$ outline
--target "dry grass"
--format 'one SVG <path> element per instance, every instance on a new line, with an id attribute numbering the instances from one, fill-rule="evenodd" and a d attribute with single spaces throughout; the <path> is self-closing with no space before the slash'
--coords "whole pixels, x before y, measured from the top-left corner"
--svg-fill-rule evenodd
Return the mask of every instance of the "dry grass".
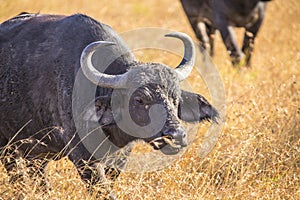
<path id="1" fill-rule="evenodd" d="M 182 156 L 180 160 L 164 170 L 142 174 L 122 173 L 114 185 L 115 192 L 120 199 L 268 199 L 300 199 L 300 60 L 300 17 L 299 13 L 300 5 L 299 0 L 276 0 L 269 4 L 267 16 L 256 43 L 252 69 L 235 69 L 231 67 L 229 60 L 219 36 L 217 38 L 215 62 L 222 77 L 226 91 L 226 103 L 227 107 L 226 120 L 220 139 L 215 148 L 206 158 L 200 159 L 196 153 L 194 145 Z M 149 26 L 162 27 L 185 32 L 194 36 L 180 5 L 178 1 L 121 0 L 85 1 L 81 0 L 63 1 L 56 0 L 40 1 L 18 0 L 12 1 L 0 0 L 0 22 L 22 11 L 71 14 L 79 12 L 88 14 L 105 23 L 109 24 L 118 32 L 130 30 L 135 28 Z M 0 199 L 96 199 L 95 194 L 88 193 L 71 162 L 66 159 L 50 163 L 46 171 L 49 187 L 37 187 L 41 181 L 38 176 L 10 184 L 5 169 L 0 164 Z M 155 61 L 169 61 L 157 57 Z M 203 85 L 196 83 L 196 87 L 203 88 Z M 97 190 L 102 190 L 102 186 L 96 186 Z M 18 170 L 25 170 L 21 166 Z"/>

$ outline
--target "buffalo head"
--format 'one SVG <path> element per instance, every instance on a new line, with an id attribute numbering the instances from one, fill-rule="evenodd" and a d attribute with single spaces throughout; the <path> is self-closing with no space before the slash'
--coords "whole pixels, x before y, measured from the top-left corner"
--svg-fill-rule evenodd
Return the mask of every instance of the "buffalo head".
<path id="1" fill-rule="evenodd" d="M 100 49 L 104 46 L 114 45 L 114 43 L 106 41 L 99 41 L 89 44 L 83 51 L 81 57 L 81 67 L 84 74 L 90 81 L 102 88 L 109 88 L 113 89 L 112 94 L 105 100 L 100 97 L 96 98 L 96 108 L 94 112 L 95 117 L 88 117 L 96 119 L 103 128 L 105 133 L 114 144 L 120 147 L 124 146 L 134 139 L 141 138 L 150 143 L 155 149 L 159 149 L 166 154 L 175 154 L 179 152 L 181 148 L 187 146 L 187 135 L 186 131 L 182 125 L 181 120 L 189 122 L 196 122 L 204 120 L 211 120 L 216 121 L 218 114 L 216 110 L 201 95 L 180 90 L 179 82 L 187 78 L 191 72 L 195 61 L 195 49 L 194 44 L 190 37 L 183 33 L 176 32 L 165 36 L 178 38 L 184 42 L 184 56 L 180 64 L 174 69 L 162 64 L 156 63 L 136 63 L 129 67 L 126 73 L 117 75 L 111 75 L 102 73 L 95 69 L 92 63 L 92 56 L 95 51 Z"/>

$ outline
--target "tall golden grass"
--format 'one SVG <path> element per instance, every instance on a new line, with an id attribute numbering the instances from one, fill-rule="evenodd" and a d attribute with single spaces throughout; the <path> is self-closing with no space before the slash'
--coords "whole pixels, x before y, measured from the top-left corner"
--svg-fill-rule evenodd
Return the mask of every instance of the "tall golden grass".
<path id="1" fill-rule="evenodd" d="M 226 92 L 226 103 L 227 109 L 225 125 L 214 150 L 204 158 L 198 158 L 195 144 L 176 162 L 163 170 L 141 174 L 127 173 L 122 173 L 114 185 L 114 190 L 119 199 L 265 199 L 300 199 L 300 58 L 300 2 L 296 0 L 276 0 L 269 3 L 264 23 L 255 44 L 255 50 L 251 69 L 242 68 L 238 69 L 232 67 L 219 35 L 216 40 L 216 54 L 213 60 L 222 76 Z M 77 0 L 68 1 L 50 0 L 31 1 L 27 0 L 0 0 L 0 18 L 1 22 L 23 11 L 62 14 L 82 13 L 90 15 L 100 21 L 110 25 L 118 32 L 125 31 L 141 27 L 161 27 L 185 32 L 196 38 L 178 1 L 116 0 L 89 1 Z M 71 162 L 66 159 L 49 163 L 46 171 L 47 187 L 40 187 L 41 180 L 38 175 L 9 183 L 7 174 L 4 168 L 0 164 L 0 199 L 98 199 L 96 193 L 89 193 L 80 178 Z M 165 58 L 150 57 L 157 62 L 172 62 Z M 197 88 L 206 88 L 201 82 L 194 81 Z M 28 169 L 20 164 L 18 171 L 24 172 Z M 93 189 L 102 191 L 104 187 L 99 185 Z M 242 34 L 238 30 L 238 37 L 241 41 Z M 200 129 L 199 134 L 204 134 Z"/>

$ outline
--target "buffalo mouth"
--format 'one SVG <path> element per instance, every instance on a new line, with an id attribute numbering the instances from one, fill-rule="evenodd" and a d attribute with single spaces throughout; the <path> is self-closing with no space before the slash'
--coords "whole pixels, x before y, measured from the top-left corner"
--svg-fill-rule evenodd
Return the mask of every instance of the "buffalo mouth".
<path id="1" fill-rule="evenodd" d="M 178 153 L 179 153 L 182 148 L 182 145 L 178 144 L 180 143 L 176 141 L 175 140 L 168 136 L 163 136 L 154 139 L 149 142 L 149 143 L 155 150 L 159 150 L 163 153 L 167 155 L 174 155 Z"/>

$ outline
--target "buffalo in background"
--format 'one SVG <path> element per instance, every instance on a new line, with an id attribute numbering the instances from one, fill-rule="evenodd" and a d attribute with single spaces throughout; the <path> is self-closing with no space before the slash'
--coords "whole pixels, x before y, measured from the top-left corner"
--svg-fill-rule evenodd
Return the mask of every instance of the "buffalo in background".
<path id="1" fill-rule="evenodd" d="M 205 48 L 212 57 L 214 53 L 214 37 L 217 28 L 220 31 L 222 39 L 231 58 L 233 66 L 234 65 L 242 64 L 244 59 L 246 66 L 250 66 L 251 56 L 253 51 L 255 38 L 262 24 L 266 9 L 266 2 L 271 0 L 181 0 L 181 3 L 192 27 L 200 43 L 200 47 Z M 235 35 L 233 27 L 241 27 L 245 28 L 244 39 L 242 49 L 239 48 Z"/>

